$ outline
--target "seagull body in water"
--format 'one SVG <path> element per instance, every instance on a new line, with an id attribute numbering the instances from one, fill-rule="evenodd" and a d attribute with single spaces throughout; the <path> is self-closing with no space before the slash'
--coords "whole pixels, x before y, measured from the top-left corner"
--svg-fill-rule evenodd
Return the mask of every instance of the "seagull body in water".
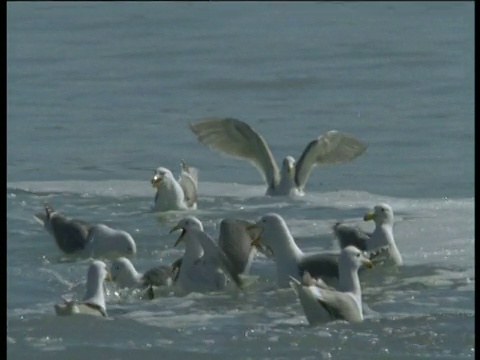
<path id="1" fill-rule="evenodd" d="M 251 238 L 254 239 L 252 243 L 255 247 L 263 246 L 272 254 L 276 264 L 277 274 L 277 283 L 280 288 L 289 288 L 290 277 L 301 280 L 305 271 L 308 271 L 313 278 L 320 278 L 329 285 L 334 286 L 338 284 L 338 254 L 325 252 L 319 253 L 303 253 L 301 249 L 297 246 L 283 218 L 279 215 L 275 213 L 263 215 L 258 222 L 248 228 Z"/>
<path id="2" fill-rule="evenodd" d="M 224 253 L 210 236 L 204 232 L 202 223 L 195 216 L 189 216 L 179 221 L 170 231 L 183 230 L 180 236 L 173 246 L 177 246 L 182 240 L 185 244 L 185 252 L 182 259 L 177 279 L 175 284 L 185 293 L 196 292 L 205 292 L 223 290 L 227 284 L 227 274 L 235 282 L 238 287 L 242 288 L 242 281 L 236 272 L 233 265 Z"/>
<path id="3" fill-rule="evenodd" d="M 110 273 L 112 281 L 116 283 L 117 287 L 122 288 L 142 288 L 144 289 L 150 286 L 170 286 L 172 283 L 174 275 L 174 270 L 172 266 L 162 265 L 157 266 L 150 269 L 144 273 L 139 273 L 129 259 L 121 256 L 113 261 L 110 268 Z"/>
<path id="4" fill-rule="evenodd" d="M 308 273 L 305 274 L 301 282 L 295 278 L 291 277 L 290 285 L 298 296 L 303 310 L 310 325 L 313 325 L 341 319 L 350 322 L 361 322 L 363 317 L 361 287 L 358 275 L 358 270 L 362 265 L 368 268 L 373 266 L 372 262 L 364 256 L 363 252 L 353 246 L 347 246 L 341 250 L 339 258 L 339 284 L 338 289 L 331 288 L 320 284 L 312 279 Z"/>
<path id="5" fill-rule="evenodd" d="M 54 307 L 56 314 L 60 316 L 83 314 L 99 316 L 107 316 L 104 294 L 104 280 L 110 281 L 110 276 L 107 270 L 107 265 L 103 262 L 95 259 L 90 266 L 87 275 L 86 292 L 82 301 L 78 302 L 73 300 L 64 299 L 64 304 L 55 304 Z"/>
<path id="6" fill-rule="evenodd" d="M 136 254 L 136 244 L 132 236 L 125 231 L 111 228 L 103 224 L 97 224 L 93 225 L 81 220 L 68 218 L 56 211 L 49 205 L 45 203 L 45 213 L 38 213 L 34 215 L 34 219 L 44 227 L 47 231 L 55 240 L 58 247 L 66 254 L 72 254 L 84 257 L 100 257 L 116 255 L 130 256 Z"/>
<path id="7" fill-rule="evenodd" d="M 190 128 L 200 142 L 215 150 L 230 156 L 250 161 L 259 171 L 267 185 L 266 195 L 275 196 L 303 195 L 305 186 L 311 171 L 314 166 L 347 162 L 352 160 L 364 153 L 367 149 L 367 145 L 350 134 L 332 130 L 312 141 L 305 148 L 298 162 L 291 156 L 285 157 L 280 170 L 265 139 L 249 125 L 239 120 L 231 118 L 218 119 L 214 118 L 190 124 Z"/>
<path id="8" fill-rule="evenodd" d="M 171 171 L 164 167 L 158 167 L 155 171 L 155 173 L 151 180 L 152 187 L 157 189 L 154 201 L 154 210 L 161 212 L 176 210 L 194 210 L 197 208 L 198 188 L 198 171 L 196 168 L 188 166 L 185 162 L 181 161 L 181 172 L 178 182 L 174 177 Z"/>
<path id="9" fill-rule="evenodd" d="M 364 231 L 358 227 L 340 223 L 336 223 L 333 227 L 333 231 L 337 238 L 341 248 L 352 245 L 363 251 L 374 251 L 379 248 L 384 247 L 388 248 L 388 255 L 387 262 L 400 266 L 403 264 L 403 259 L 396 245 L 393 234 L 394 218 L 392 207 L 387 204 L 378 204 L 364 215 L 364 221 L 374 220 L 375 224 L 375 230 L 371 233 Z"/>

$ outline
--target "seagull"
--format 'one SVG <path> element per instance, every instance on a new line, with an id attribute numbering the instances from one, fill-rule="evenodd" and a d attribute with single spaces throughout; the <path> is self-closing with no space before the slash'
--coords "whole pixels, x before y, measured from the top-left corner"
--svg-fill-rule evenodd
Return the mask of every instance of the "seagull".
<path id="1" fill-rule="evenodd" d="M 367 145 L 352 135 L 334 130 L 329 131 L 308 143 L 297 163 L 292 156 L 285 157 L 280 171 L 265 139 L 249 125 L 239 120 L 232 118 L 210 118 L 188 125 L 198 140 L 212 149 L 233 157 L 250 161 L 257 168 L 267 185 L 266 195 L 275 196 L 304 195 L 304 189 L 311 171 L 314 166 L 347 162 L 355 159 L 366 151 Z"/>
<path id="2" fill-rule="evenodd" d="M 291 277 L 290 285 L 298 296 L 301 306 L 310 325 L 314 325 L 340 319 L 350 322 L 361 322 L 363 317 L 361 287 L 358 275 L 358 270 L 362 265 L 368 268 L 373 268 L 372 262 L 364 256 L 364 253 L 355 247 L 350 245 L 342 249 L 339 258 L 339 284 L 338 289 L 319 284 L 313 280 L 306 271 L 302 283 L 294 277 Z"/>
<path id="3" fill-rule="evenodd" d="M 101 316 L 107 317 L 106 306 L 104 296 L 104 280 L 110 281 L 111 279 L 105 263 L 99 260 L 96 260 L 91 263 L 88 270 L 86 288 L 86 292 L 82 301 L 78 302 L 78 301 L 64 299 L 64 304 L 55 304 L 54 307 L 56 314 L 60 316 L 82 314 Z"/>
<path id="4" fill-rule="evenodd" d="M 172 228 L 170 232 L 171 233 L 177 230 L 182 230 L 181 235 L 174 244 L 175 248 L 182 240 L 185 244 L 185 252 L 182 259 L 177 280 L 175 284 L 185 293 L 194 292 L 205 292 L 223 290 L 227 284 L 227 273 L 240 289 L 242 286 L 242 280 L 235 271 L 233 265 L 224 253 L 210 236 L 203 231 L 203 224 L 195 216 L 187 216 L 179 221 L 177 225 Z"/>
<path id="5" fill-rule="evenodd" d="M 174 275 L 172 266 L 162 265 L 157 266 L 150 269 L 143 274 L 138 272 L 130 260 L 124 257 L 119 257 L 113 261 L 110 268 L 110 272 L 112 280 L 120 288 L 146 288 L 150 286 L 170 286 L 172 283 L 172 278 Z"/>
<path id="6" fill-rule="evenodd" d="M 154 175 L 151 180 L 152 187 L 157 189 L 154 201 L 154 210 L 157 211 L 162 212 L 174 210 L 194 210 L 197 208 L 198 186 L 198 171 L 196 168 L 188 166 L 183 160 L 181 163 L 181 172 L 178 182 L 174 177 L 171 171 L 164 167 L 158 167 L 155 171 Z"/>
<path id="7" fill-rule="evenodd" d="M 45 203 L 45 213 L 38 213 L 34 215 L 34 219 L 45 228 L 45 229 L 55 240 L 58 247 L 66 254 L 72 254 L 84 257 L 97 257 L 112 256 L 113 254 L 129 256 L 136 254 L 136 244 L 132 236 L 126 231 L 115 229 L 103 224 L 90 224 L 82 220 L 68 218 L 56 211 L 49 204 Z"/>
<path id="8" fill-rule="evenodd" d="M 275 213 L 270 213 L 263 216 L 254 225 L 247 227 L 252 239 L 253 237 L 252 245 L 256 247 L 263 246 L 272 254 L 276 263 L 278 287 L 283 288 L 289 287 L 290 277 L 293 277 L 300 281 L 307 270 L 313 278 L 320 278 L 329 285 L 334 285 L 338 284 L 338 254 L 325 252 L 319 253 L 303 253 L 301 249 L 297 246 L 284 219 L 279 215 Z"/>
<path id="9" fill-rule="evenodd" d="M 388 262 L 392 263 L 400 267 L 403 263 L 403 259 L 396 245 L 393 234 L 394 218 L 393 211 L 390 205 L 383 203 L 377 205 L 371 210 L 364 215 L 364 221 L 374 220 L 375 224 L 375 230 L 371 233 L 364 231 L 357 226 L 353 226 L 337 222 L 333 227 L 333 231 L 337 238 L 341 248 L 352 245 L 363 251 L 374 251 L 382 247 L 388 247 Z"/>

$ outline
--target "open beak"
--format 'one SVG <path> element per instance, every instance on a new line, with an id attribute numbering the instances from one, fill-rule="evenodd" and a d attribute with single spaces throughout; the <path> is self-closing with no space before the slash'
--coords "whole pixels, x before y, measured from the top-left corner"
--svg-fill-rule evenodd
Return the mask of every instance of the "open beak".
<path id="1" fill-rule="evenodd" d="M 362 263 L 365 267 L 369 269 L 373 268 L 374 265 L 373 264 L 370 260 L 366 259 L 362 261 Z"/>
<path id="2" fill-rule="evenodd" d="M 105 281 L 110 282 L 114 281 L 113 280 L 113 279 L 110 273 L 108 272 L 107 272 L 105 277 Z"/>
<path id="3" fill-rule="evenodd" d="M 154 187 L 162 181 L 162 176 L 158 174 L 156 174 L 152 177 L 151 182 L 152 186 Z"/>
<path id="4" fill-rule="evenodd" d="M 365 221 L 374 220 L 375 218 L 375 213 L 372 211 L 368 211 L 370 212 L 365 213 L 363 220 Z"/>
<path id="5" fill-rule="evenodd" d="M 181 235 L 180 236 L 176 241 L 174 245 L 175 248 L 182 240 L 186 232 L 185 229 L 178 225 L 176 225 L 171 229 L 169 233 L 171 233 L 173 232 L 181 229 L 182 231 Z"/>

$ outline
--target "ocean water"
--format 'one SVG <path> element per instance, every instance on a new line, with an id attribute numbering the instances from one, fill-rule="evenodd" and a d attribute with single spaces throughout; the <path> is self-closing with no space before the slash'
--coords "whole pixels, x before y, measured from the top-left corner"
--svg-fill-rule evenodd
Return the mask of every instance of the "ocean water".
<path id="1" fill-rule="evenodd" d="M 11 359 L 128 359 L 139 356 L 150 359 L 425 359 L 467 359 L 475 356 L 474 193 L 474 2 L 281 2 L 134 2 L 8 3 L 7 7 L 7 356 Z M 362 280 L 363 300 L 372 311 L 360 325 L 340 322 L 310 327 L 292 290 L 276 290 L 273 261 L 257 255 L 250 272 L 259 280 L 241 294 L 235 291 L 180 297 L 166 294 L 148 302 L 134 295 L 120 296 L 110 283 L 107 289 L 108 318 L 56 317 L 53 307 L 65 294 L 82 297 L 89 260 L 65 259 L 50 236 L 31 217 L 47 202 L 66 215 L 125 229 L 134 236 L 139 252 L 132 261 L 139 270 L 177 259 L 184 249 L 172 247 L 178 235 L 167 232 L 186 213 L 155 214 L 152 210 L 154 191 L 149 182 L 155 168 L 164 165 L 178 175 L 181 158 L 200 170 L 199 210 L 193 212 L 216 237 L 220 220 L 230 215 L 255 220 L 269 211 L 283 215 L 299 245 L 305 252 L 337 249 L 330 227 L 337 219 L 359 224 L 369 230 L 373 225 L 361 221 L 364 212 L 379 202 L 387 202 L 395 209 L 395 238 L 405 264 L 400 268 Z M 187 124 L 208 116 L 229 116 L 244 120 L 264 136 L 278 162 L 288 154 L 299 157 L 308 141 L 333 128 L 351 133 L 370 144 L 365 154 L 350 163 L 313 169 L 303 198 L 264 197 L 265 187 L 256 169 L 247 162 L 224 157 L 197 143 Z"/>

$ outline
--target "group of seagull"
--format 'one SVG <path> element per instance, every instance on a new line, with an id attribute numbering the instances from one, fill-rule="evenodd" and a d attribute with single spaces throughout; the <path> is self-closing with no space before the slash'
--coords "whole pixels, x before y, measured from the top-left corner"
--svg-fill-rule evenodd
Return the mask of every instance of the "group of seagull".
<path id="1" fill-rule="evenodd" d="M 366 268 L 387 264 L 402 266 L 402 258 L 395 243 L 393 233 L 394 218 L 392 208 L 387 204 L 379 204 L 363 216 L 365 221 L 374 220 L 376 229 L 369 234 L 359 227 L 338 222 L 332 228 L 341 251 L 305 253 L 298 247 L 284 218 L 275 213 L 268 213 L 256 221 L 228 217 L 221 221 L 218 240 L 214 240 L 204 229 L 202 222 L 193 215 L 185 216 L 169 232 L 182 231 L 174 246 L 184 242 L 186 252 L 172 264 L 157 266 L 143 273 L 137 271 L 129 258 L 136 254 L 136 244 L 130 233 L 101 224 L 91 224 L 82 220 L 67 218 L 46 203 L 44 212 L 33 216 L 54 238 L 59 249 L 67 254 L 96 259 L 90 264 L 87 275 L 86 292 L 82 302 L 64 298 L 64 303 L 54 305 L 57 315 L 86 314 L 107 316 L 104 291 L 104 281 L 113 281 L 118 288 L 144 289 L 149 299 L 155 298 L 154 287 L 174 288 L 176 294 L 222 291 L 231 283 L 241 292 L 246 286 L 245 281 L 256 253 L 260 253 L 275 261 L 278 288 L 292 288 L 297 295 L 308 322 L 313 325 L 340 319 L 355 323 L 364 319 L 359 275 Z M 332 130 L 307 144 L 297 164 L 292 156 L 287 156 L 279 169 L 264 138 L 249 125 L 239 120 L 227 118 L 205 120 L 189 125 L 198 140 L 213 149 L 230 156 L 248 160 L 256 166 L 267 184 L 266 196 L 301 196 L 312 168 L 317 165 L 351 161 L 363 153 L 367 146 L 352 135 Z M 157 189 L 153 208 L 157 212 L 176 210 L 193 210 L 197 208 L 198 192 L 198 170 L 182 161 L 180 178 L 177 182 L 170 170 L 159 166 L 150 182 Z M 109 268 L 100 258 L 114 258 Z"/>

